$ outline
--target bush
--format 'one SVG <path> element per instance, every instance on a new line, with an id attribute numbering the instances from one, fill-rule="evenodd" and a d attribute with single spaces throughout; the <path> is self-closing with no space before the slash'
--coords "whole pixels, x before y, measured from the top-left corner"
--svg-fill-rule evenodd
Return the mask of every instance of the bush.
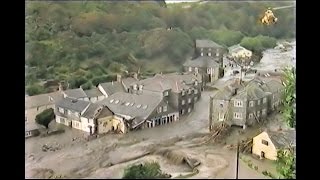
<path id="1" fill-rule="evenodd" d="M 49 123 L 53 120 L 55 116 L 54 111 L 51 107 L 50 109 L 47 109 L 42 112 L 36 116 L 35 121 L 39 124 L 45 126 L 48 130 L 48 127 Z"/>
<path id="2" fill-rule="evenodd" d="M 144 164 L 135 165 L 131 166 L 126 169 L 125 168 L 123 179 L 136 179 L 157 178 L 170 178 L 170 175 L 167 174 L 162 172 L 160 168 L 160 165 L 156 162 L 148 162 Z"/>

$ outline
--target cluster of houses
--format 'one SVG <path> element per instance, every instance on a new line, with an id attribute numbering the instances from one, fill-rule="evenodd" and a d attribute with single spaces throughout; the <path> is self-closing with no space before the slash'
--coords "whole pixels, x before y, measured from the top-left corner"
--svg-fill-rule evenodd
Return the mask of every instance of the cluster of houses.
<path id="1" fill-rule="evenodd" d="M 281 102 L 281 94 L 284 90 L 279 73 L 262 72 L 256 73 L 254 77 L 244 82 L 238 78 L 231 79 L 220 86 L 214 82 L 223 76 L 226 68 L 239 68 L 224 57 L 235 58 L 248 58 L 252 57 L 252 52 L 238 45 L 233 46 L 227 49 L 211 40 L 195 40 L 195 57 L 183 63 L 184 73 L 157 74 L 145 79 L 139 79 L 137 73 L 130 77 L 123 77 L 117 74 L 117 79 L 111 82 L 101 83 L 94 89 L 84 90 L 80 87 L 76 89 L 68 89 L 60 85 L 57 92 L 26 97 L 26 137 L 39 134 L 36 130 L 35 121 L 36 115 L 49 108 L 54 109 L 56 122 L 91 134 L 101 134 L 111 132 L 125 133 L 131 130 L 150 128 L 179 121 L 180 117 L 190 113 L 194 108 L 195 104 L 201 97 L 201 93 L 209 82 L 217 91 L 210 97 L 209 112 L 209 128 L 212 129 L 216 122 L 223 121 L 231 125 L 240 126 L 244 128 L 264 121 L 269 114 L 277 110 Z M 252 152 L 258 156 L 275 160 L 277 148 L 282 145 L 271 131 L 266 131 L 254 138 Z"/>

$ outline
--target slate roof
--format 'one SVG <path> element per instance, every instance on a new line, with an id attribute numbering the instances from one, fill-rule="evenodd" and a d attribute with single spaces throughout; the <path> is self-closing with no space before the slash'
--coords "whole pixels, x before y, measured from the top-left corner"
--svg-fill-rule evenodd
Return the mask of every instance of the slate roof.
<path id="1" fill-rule="evenodd" d="M 250 81 L 245 87 L 238 90 L 237 95 L 234 96 L 234 98 L 239 99 L 255 100 L 263 98 L 267 95 L 264 91 L 260 86 L 260 82 L 254 81 Z"/>
<path id="2" fill-rule="evenodd" d="M 63 92 L 69 97 L 72 98 L 77 98 L 75 99 L 87 97 L 86 93 L 84 92 L 82 88 L 79 88 L 75 89 L 69 89 Z"/>
<path id="3" fill-rule="evenodd" d="M 222 48 L 224 47 L 220 45 L 215 42 L 214 42 L 210 40 L 196 40 L 196 48 Z"/>
<path id="4" fill-rule="evenodd" d="M 125 91 L 121 83 L 119 82 L 108 82 L 106 83 L 102 83 L 100 84 L 101 86 L 108 95 L 111 95 L 118 92 L 125 92 Z"/>
<path id="5" fill-rule="evenodd" d="M 108 107 L 104 106 L 103 106 L 101 111 L 99 113 L 97 117 L 97 118 L 101 118 L 114 115 L 114 114 Z"/>
<path id="6" fill-rule="evenodd" d="M 187 76 L 184 77 L 182 76 L 170 74 L 168 75 L 156 74 L 154 77 L 142 80 L 139 82 L 143 85 L 143 89 L 155 92 L 162 92 L 166 90 L 170 90 L 170 88 L 172 92 L 180 93 L 183 89 L 188 89 L 191 87 L 185 83 L 183 79 L 186 79 L 190 81 Z M 189 78 L 191 77 L 190 75 Z"/>
<path id="7" fill-rule="evenodd" d="M 67 97 L 62 99 L 56 103 L 56 106 L 59 107 L 66 109 L 72 110 L 78 112 L 82 112 L 90 103 L 91 102 L 81 100 L 77 100 L 70 98 Z"/>
<path id="8" fill-rule="evenodd" d="M 274 144 L 276 148 L 285 148 L 289 146 L 287 145 L 292 145 L 294 148 L 296 145 L 296 134 L 295 130 L 291 129 L 287 130 L 277 131 L 266 131 L 273 144 Z"/>
<path id="9" fill-rule="evenodd" d="M 89 107 L 87 109 L 83 114 L 82 117 L 84 117 L 90 119 L 94 118 L 98 110 L 102 108 L 102 105 L 91 103 L 90 103 Z"/>
<path id="10" fill-rule="evenodd" d="M 91 98 L 92 97 L 104 96 L 103 95 L 97 88 L 93 88 L 95 89 L 86 90 L 84 91 L 87 97 Z"/>
<path id="11" fill-rule="evenodd" d="M 124 88 L 129 88 L 130 86 L 131 85 L 135 83 L 140 82 L 136 79 L 131 77 L 126 78 L 122 79 L 122 81 Z"/>
<path id="12" fill-rule="evenodd" d="M 236 45 L 234 45 L 228 48 L 229 53 L 234 53 L 238 52 L 242 50 L 244 50 L 251 51 L 247 49 L 238 44 Z"/>
<path id="13" fill-rule="evenodd" d="M 190 73 L 182 73 L 184 74 L 178 73 L 171 73 L 167 74 L 164 74 L 165 77 L 169 79 L 178 80 L 184 81 L 187 84 L 193 84 L 196 80 L 200 83 L 202 82 L 202 78 L 200 74 L 199 73 L 195 75 L 196 74 Z"/>
<path id="14" fill-rule="evenodd" d="M 264 90 L 265 91 L 273 93 L 278 91 L 279 90 L 284 88 L 284 87 L 280 82 L 273 79 L 271 79 L 269 80 L 262 85 L 262 87 Z"/>
<path id="15" fill-rule="evenodd" d="M 183 65 L 183 66 L 192 67 L 205 67 L 203 68 L 210 67 L 219 67 L 220 65 L 215 61 L 217 61 L 219 60 L 213 57 L 205 56 L 200 56 L 195 59 L 186 61 Z"/>
<path id="16" fill-rule="evenodd" d="M 118 92 L 99 102 L 97 103 L 107 106 L 110 110 L 116 114 L 120 114 L 125 115 L 132 117 L 140 117 L 143 119 L 145 119 L 149 117 L 151 113 L 152 113 L 162 100 L 162 97 L 160 96 L 148 94 L 142 94 L 140 95 L 121 92 Z"/>
<path id="17" fill-rule="evenodd" d="M 63 96 L 61 92 L 57 91 L 57 92 L 50 93 L 37 95 L 33 96 L 29 96 L 25 97 L 25 105 L 26 109 L 29 109 L 41 106 L 49 105 L 53 104 L 57 101 L 63 98 Z M 51 101 L 49 97 L 52 97 L 52 99 Z"/>

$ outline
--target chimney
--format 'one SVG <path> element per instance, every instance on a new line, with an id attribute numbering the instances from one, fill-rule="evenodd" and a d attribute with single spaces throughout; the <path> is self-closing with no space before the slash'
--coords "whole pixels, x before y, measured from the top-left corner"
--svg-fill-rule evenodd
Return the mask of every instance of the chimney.
<path id="1" fill-rule="evenodd" d="M 121 75 L 117 74 L 117 82 L 120 82 L 121 84 Z"/>

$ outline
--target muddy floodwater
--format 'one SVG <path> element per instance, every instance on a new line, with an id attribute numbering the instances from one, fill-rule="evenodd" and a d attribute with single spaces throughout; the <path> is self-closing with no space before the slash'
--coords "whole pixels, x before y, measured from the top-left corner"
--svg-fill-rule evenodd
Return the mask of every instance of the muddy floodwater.
<path id="1" fill-rule="evenodd" d="M 209 97 L 214 91 L 203 91 L 200 100 L 196 103 L 193 111 L 188 115 L 180 118 L 180 121 L 170 124 L 154 128 L 131 132 L 127 134 L 109 134 L 90 141 L 85 141 L 83 133 L 77 130 L 67 128 L 65 133 L 47 137 L 37 137 L 26 139 L 25 160 L 26 178 L 47 178 L 51 177 L 70 178 L 121 178 L 124 170 L 128 165 L 148 161 L 157 161 L 160 165 L 163 171 L 170 174 L 174 177 L 207 178 L 235 178 L 236 166 L 236 151 L 224 148 L 227 143 L 234 143 L 239 139 L 249 137 L 257 133 L 258 128 L 248 128 L 244 134 L 239 134 L 239 129 L 233 128 L 231 133 L 225 140 L 225 144 L 203 144 L 204 138 L 208 134 Z M 295 42 L 293 42 L 293 49 L 286 52 L 273 49 L 264 52 L 264 56 L 259 64 L 255 66 L 258 70 L 272 70 L 276 68 L 281 68 L 290 65 L 295 67 Z M 240 161 L 239 168 L 239 178 L 256 178 L 265 179 L 265 176 L 250 168 L 244 163 Z M 275 129 L 282 125 L 279 116 L 275 115 L 266 126 Z M 186 157 L 201 162 L 197 168 L 198 172 L 195 174 L 185 160 Z M 45 144 L 49 147 L 57 147 L 54 151 L 49 150 L 45 152 L 41 150 Z M 228 78 L 219 79 L 217 83 L 223 84 Z"/>

